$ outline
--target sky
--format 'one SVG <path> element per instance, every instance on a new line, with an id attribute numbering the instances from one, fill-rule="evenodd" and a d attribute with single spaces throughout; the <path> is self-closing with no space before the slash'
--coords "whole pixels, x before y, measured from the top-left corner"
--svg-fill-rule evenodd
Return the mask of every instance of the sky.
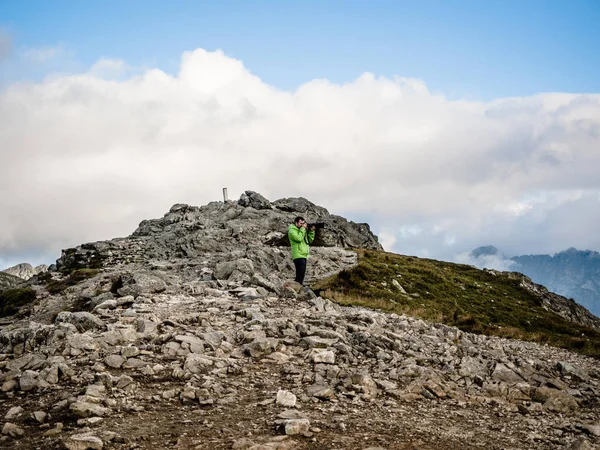
<path id="1" fill-rule="evenodd" d="M 201 205 L 221 198 L 221 188 L 228 187 L 232 199 L 251 189 L 271 199 L 302 196 L 350 220 L 369 223 L 387 251 L 462 262 L 473 248 L 493 244 L 506 255 L 554 253 L 570 247 L 600 251 L 600 175 L 600 18 L 600 3 L 595 0 L 413 1 L 198 2 L 194 1 L 4 1 L 0 1 L 0 269 L 20 262 L 53 263 L 62 250 L 82 243 L 129 235 L 143 219 L 162 217 L 175 202 Z"/>

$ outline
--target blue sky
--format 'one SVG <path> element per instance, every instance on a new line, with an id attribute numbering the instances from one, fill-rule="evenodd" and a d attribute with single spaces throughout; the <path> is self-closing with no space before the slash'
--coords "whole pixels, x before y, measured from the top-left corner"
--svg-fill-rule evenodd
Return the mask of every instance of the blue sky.
<path id="1" fill-rule="evenodd" d="M 530 95 L 542 92 L 600 92 L 600 2 L 593 0 L 364 1 L 256 1 L 95 1 L 26 1 L 1 0 L 0 5 L 0 25 L 11 38 L 14 46 L 12 59 L 4 62 L 2 84 L 22 79 L 38 79 L 51 71 L 80 72 L 102 57 L 123 59 L 134 71 L 156 66 L 170 73 L 177 73 L 181 52 L 201 47 L 210 50 L 223 49 L 227 55 L 239 59 L 266 83 L 289 90 L 317 77 L 340 83 L 351 81 L 367 70 L 378 76 L 414 77 L 424 80 L 431 91 L 455 98 L 490 100 L 501 97 Z M 31 49 L 58 46 L 63 50 L 62 60 L 35 64 L 19 61 L 19 54 Z"/>

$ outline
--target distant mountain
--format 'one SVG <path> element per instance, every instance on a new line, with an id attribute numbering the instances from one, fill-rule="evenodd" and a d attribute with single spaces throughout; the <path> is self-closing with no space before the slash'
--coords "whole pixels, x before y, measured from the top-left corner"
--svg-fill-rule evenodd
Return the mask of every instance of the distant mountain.
<path id="1" fill-rule="evenodd" d="M 543 285 L 551 291 L 563 296 L 573 299 L 594 314 L 600 317 L 600 253 L 594 251 L 571 248 L 553 255 L 522 255 L 509 258 L 505 256 L 494 246 L 484 246 L 477 248 L 470 253 L 468 262 L 478 267 L 520 272 L 532 279 L 535 283 Z"/>
<path id="2" fill-rule="evenodd" d="M 34 267 L 30 264 L 26 263 L 22 263 L 1 271 L 20 278 L 26 280 L 39 273 L 47 271 L 48 267 L 47 265 L 41 265 Z"/>
<path id="3" fill-rule="evenodd" d="M 568 298 L 572 298 L 596 315 L 600 317 L 600 253 L 588 250 L 578 250 L 573 247 L 552 256 L 548 255 L 529 255 L 517 256 L 509 258 L 516 263 L 514 269 L 528 276 L 535 282 L 543 285 L 552 291 Z"/>

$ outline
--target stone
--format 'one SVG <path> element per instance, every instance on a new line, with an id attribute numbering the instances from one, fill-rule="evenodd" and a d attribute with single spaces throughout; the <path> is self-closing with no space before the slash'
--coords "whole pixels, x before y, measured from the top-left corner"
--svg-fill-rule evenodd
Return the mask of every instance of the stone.
<path id="1" fill-rule="evenodd" d="M 335 392 L 330 386 L 321 384 L 316 384 L 308 387 L 306 390 L 308 396 L 314 397 L 325 400 L 331 400 L 335 398 Z"/>
<path id="2" fill-rule="evenodd" d="M 597 438 L 600 437 L 600 423 L 596 424 L 590 424 L 582 425 L 581 429 L 590 435 L 593 436 Z"/>
<path id="3" fill-rule="evenodd" d="M 522 383 L 524 379 L 513 370 L 513 369 L 502 363 L 497 363 L 492 374 L 493 379 L 507 383 Z"/>
<path id="4" fill-rule="evenodd" d="M 290 419 L 285 422 L 285 435 L 294 435 L 311 436 L 310 429 L 310 421 L 305 418 L 300 419 Z"/>
<path id="5" fill-rule="evenodd" d="M 277 349 L 279 342 L 277 339 L 271 338 L 258 338 L 252 342 L 245 345 L 245 350 L 248 354 L 254 358 L 258 358 L 269 354 L 273 352 Z"/>
<path id="6" fill-rule="evenodd" d="M 313 356 L 313 362 L 316 363 L 334 364 L 335 362 L 335 356 L 334 352 L 330 350 L 325 350 L 327 351 L 322 351 L 314 353 Z"/>
<path id="7" fill-rule="evenodd" d="M 251 207 L 258 210 L 265 209 L 272 209 L 271 203 L 264 197 L 260 194 L 253 191 L 245 191 L 241 196 L 238 202 L 239 205 L 245 207 Z"/>
<path id="8" fill-rule="evenodd" d="M 18 384 L 17 380 L 11 379 L 13 380 L 9 380 L 3 383 L 0 389 L 3 391 L 1 392 L 8 392 L 13 390 L 17 387 L 19 383 Z"/>
<path id="9" fill-rule="evenodd" d="M 118 369 L 119 368 L 125 363 L 126 359 L 120 355 L 112 354 L 113 355 L 109 355 L 104 359 L 104 363 L 108 366 L 112 368 Z"/>
<path id="10" fill-rule="evenodd" d="M 47 414 L 43 411 L 36 411 L 32 413 L 33 418 L 39 423 L 41 424 L 45 423 L 47 416 Z"/>
<path id="11" fill-rule="evenodd" d="M 58 314 L 55 320 L 55 323 L 68 323 L 74 325 L 80 333 L 90 330 L 101 330 L 105 328 L 104 322 L 96 316 L 90 313 L 81 311 L 77 312 L 73 312 L 63 311 Z"/>
<path id="12" fill-rule="evenodd" d="M 108 299 L 110 300 L 106 300 L 94 307 L 93 311 L 104 309 L 109 309 L 111 310 L 117 308 L 118 304 L 116 299 Z"/>
<path id="13" fill-rule="evenodd" d="M 392 285 L 399 291 L 403 294 L 407 294 L 407 293 L 403 287 L 402 288 L 401 284 L 395 279 L 392 280 Z"/>
<path id="14" fill-rule="evenodd" d="M 288 391 L 284 390 L 279 390 L 277 393 L 276 399 L 276 403 L 279 405 L 287 407 L 294 407 L 296 404 L 296 400 L 297 402 L 296 396 L 292 393 Z"/>
<path id="15" fill-rule="evenodd" d="M 579 438 L 574 441 L 568 448 L 570 450 L 595 450 L 595 449 L 586 438 Z"/>
<path id="16" fill-rule="evenodd" d="M 140 352 L 138 348 L 134 346 L 127 346 L 121 348 L 121 354 L 123 357 L 128 358 L 134 357 L 140 354 Z"/>
<path id="17" fill-rule="evenodd" d="M 25 371 L 23 375 L 19 379 L 19 389 L 26 392 L 34 389 L 38 387 L 39 382 L 37 378 L 37 373 L 33 371 Z"/>
<path id="18" fill-rule="evenodd" d="M 76 434 L 68 437 L 63 440 L 64 447 L 68 450 L 101 450 L 104 448 L 104 444 L 102 440 L 95 436 L 87 434 Z"/>
<path id="19" fill-rule="evenodd" d="M 237 271 L 250 277 L 255 271 L 254 267 L 254 263 L 250 259 L 242 258 L 235 261 L 225 261 L 217 264 L 215 268 L 214 273 L 215 278 L 221 280 L 225 280 L 229 279 L 234 272 Z"/>
<path id="20" fill-rule="evenodd" d="M 126 375 L 124 375 L 120 377 L 116 385 L 117 388 L 119 389 L 123 389 L 133 383 L 133 379 L 130 377 Z"/>
<path id="21" fill-rule="evenodd" d="M 3 427 L 2 429 L 2 433 L 3 435 L 7 435 L 13 438 L 19 438 L 23 437 L 24 433 L 24 430 L 16 425 L 10 422 L 6 422 Z"/>
<path id="22" fill-rule="evenodd" d="M 563 376 L 574 377 L 582 381 L 586 381 L 589 379 L 589 375 L 583 370 L 568 362 L 558 362 L 556 366 Z"/>
<path id="23" fill-rule="evenodd" d="M 189 354 L 186 358 L 183 369 L 190 372 L 194 374 L 203 374 L 208 373 L 211 369 L 214 363 L 211 359 L 205 356 L 196 354 Z"/>
<path id="24" fill-rule="evenodd" d="M 16 406 L 10 408 L 5 415 L 4 419 L 8 421 L 15 419 L 22 415 L 24 411 L 24 409 L 20 406 Z"/>
<path id="25" fill-rule="evenodd" d="M 98 404 L 84 401 L 78 401 L 71 404 L 69 409 L 75 416 L 83 418 L 94 416 L 104 417 L 110 410 Z"/>
<path id="26" fill-rule="evenodd" d="M 155 274 L 143 270 L 132 273 L 125 274 L 121 276 L 121 281 L 123 286 L 116 290 L 121 297 L 132 296 L 134 299 L 144 294 L 150 294 L 159 293 L 165 291 L 167 287 L 165 281 Z"/>

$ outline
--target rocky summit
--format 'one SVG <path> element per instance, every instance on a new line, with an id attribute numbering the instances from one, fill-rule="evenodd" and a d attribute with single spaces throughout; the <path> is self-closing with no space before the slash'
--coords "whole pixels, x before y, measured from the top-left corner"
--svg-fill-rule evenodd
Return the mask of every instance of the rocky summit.
<path id="1" fill-rule="evenodd" d="M 4 270 L 1 272 L 18 277 L 22 279 L 27 280 L 33 276 L 39 273 L 45 272 L 48 268 L 48 266 L 43 264 L 35 267 L 28 263 L 21 263 Z"/>
<path id="2" fill-rule="evenodd" d="M 446 325 L 359 307 L 343 307 L 292 282 L 293 269 L 286 240 L 286 228 L 296 215 L 327 224 L 310 251 L 309 282 L 356 265 L 356 248 L 382 249 L 367 225 L 353 223 L 299 197 L 271 202 L 249 190 L 236 202 L 215 202 L 202 207 L 175 205 L 163 218 L 145 221 L 128 237 L 67 248 L 49 272 L 32 277 L 20 291 L 36 297 L 7 320 L 0 331 L 1 448 L 24 449 L 550 449 L 594 449 L 600 445 L 600 368 L 597 360 L 549 346 L 468 333 Z"/>

